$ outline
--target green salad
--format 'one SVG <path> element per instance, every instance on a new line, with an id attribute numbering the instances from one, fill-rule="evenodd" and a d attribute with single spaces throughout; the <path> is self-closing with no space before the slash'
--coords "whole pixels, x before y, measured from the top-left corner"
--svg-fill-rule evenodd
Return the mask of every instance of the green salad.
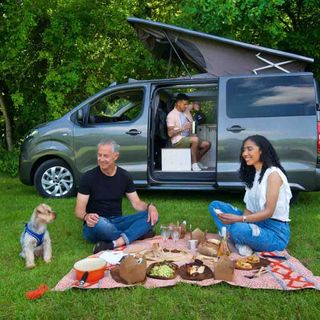
<path id="1" fill-rule="evenodd" d="M 175 271 L 169 266 L 165 264 L 157 266 L 155 266 L 151 269 L 150 274 L 151 276 L 155 276 L 160 277 L 169 278 L 173 277 Z"/>

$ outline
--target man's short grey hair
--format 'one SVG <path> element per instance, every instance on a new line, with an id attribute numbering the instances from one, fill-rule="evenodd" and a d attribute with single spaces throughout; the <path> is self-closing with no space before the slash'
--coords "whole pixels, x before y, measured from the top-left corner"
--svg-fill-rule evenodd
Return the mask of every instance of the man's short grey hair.
<path id="1" fill-rule="evenodd" d="M 116 152 L 119 153 L 120 149 L 120 145 L 118 144 L 113 140 L 109 140 L 111 139 L 107 140 L 101 140 L 98 145 L 97 147 L 99 148 L 100 146 L 107 145 L 111 145 L 112 147 L 112 152 Z"/>

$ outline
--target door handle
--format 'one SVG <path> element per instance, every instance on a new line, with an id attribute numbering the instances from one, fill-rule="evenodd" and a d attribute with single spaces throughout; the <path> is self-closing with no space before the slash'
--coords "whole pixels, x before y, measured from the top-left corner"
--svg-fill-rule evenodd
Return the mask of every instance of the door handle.
<path id="1" fill-rule="evenodd" d="M 134 136 L 138 135 L 142 133 L 142 131 L 136 129 L 132 129 L 126 132 L 125 133 L 129 135 Z"/>
<path id="2" fill-rule="evenodd" d="M 234 125 L 226 129 L 227 131 L 236 132 L 240 132 L 246 129 L 238 125 Z"/>

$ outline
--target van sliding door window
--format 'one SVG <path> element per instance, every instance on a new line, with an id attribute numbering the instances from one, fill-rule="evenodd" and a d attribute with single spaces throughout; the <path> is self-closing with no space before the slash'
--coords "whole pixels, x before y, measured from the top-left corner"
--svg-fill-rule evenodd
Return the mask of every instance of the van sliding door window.
<path id="1" fill-rule="evenodd" d="M 314 83 L 311 76 L 283 76 L 271 77 L 264 77 L 254 78 L 256 77 L 231 79 L 227 83 L 227 92 L 226 96 L 227 112 L 228 117 L 233 118 L 268 117 L 287 116 L 299 116 L 314 115 L 316 111 L 315 108 L 315 100 Z"/>
<path id="2" fill-rule="evenodd" d="M 88 123 L 91 124 L 102 124 L 106 123 L 115 122 L 132 121 L 139 117 L 142 110 L 143 100 L 143 90 L 136 90 L 130 91 L 117 92 L 103 97 L 95 101 L 90 105 Z"/>

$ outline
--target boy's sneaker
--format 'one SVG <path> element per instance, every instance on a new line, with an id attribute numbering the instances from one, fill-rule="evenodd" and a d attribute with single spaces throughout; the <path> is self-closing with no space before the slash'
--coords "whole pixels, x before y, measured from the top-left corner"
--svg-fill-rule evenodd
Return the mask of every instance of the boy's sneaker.
<path id="1" fill-rule="evenodd" d="M 100 241 L 96 243 L 93 249 L 93 254 L 95 254 L 101 251 L 108 250 L 113 250 L 114 248 L 113 242 L 111 241 Z"/>
<path id="2" fill-rule="evenodd" d="M 198 164 L 199 163 L 193 163 L 192 166 L 192 171 L 201 171 L 201 169 Z"/>
<path id="3" fill-rule="evenodd" d="M 238 253 L 242 256 L 249 256 L 253 254 L 253 250 L 247 245 L 239 244 L 235 244 L 236 249 L 237 247 Z"/>
<path id="4" fill-rule="evenodd" d="M 208 166 L 205 165 L 200 162 L 198 162 L 198 166 L 201 167 L 199 168 L 203 170 L 208 169 Z"/>

